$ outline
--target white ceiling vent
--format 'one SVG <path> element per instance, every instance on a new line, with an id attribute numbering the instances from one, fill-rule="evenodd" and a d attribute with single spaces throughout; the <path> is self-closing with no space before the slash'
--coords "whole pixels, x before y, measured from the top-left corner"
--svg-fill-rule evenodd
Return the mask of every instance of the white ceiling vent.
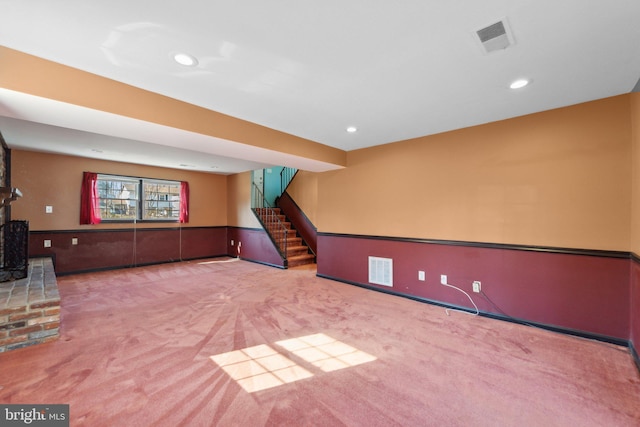
<path id="1" fill-rule="evenodd" d="M 375 257 L 369 256 L 369 283 L 392 287 L 393 285 L 393 259 Z"/>
<path id="2" fill-rule="evenodd" d="M 476 31 L 477 36 L 484 52 L 485 53 L 490 53 L 496 51 L 503 50 L 514 44 L 514 40 L 510 28 L 506 19 L 502 20 Z"/>

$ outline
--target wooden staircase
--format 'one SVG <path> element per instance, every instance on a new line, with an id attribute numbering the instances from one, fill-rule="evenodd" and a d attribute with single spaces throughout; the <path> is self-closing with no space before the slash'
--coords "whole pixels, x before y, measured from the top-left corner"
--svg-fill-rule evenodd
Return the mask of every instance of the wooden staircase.
<path id="1" fill-rule="evenodd" d="M 259 218 L 265 229 L 279 248 L 281 255 L 282 253 L 286 260 L 285 266 L 288 268 L 315 263 L 315 256 L 309 249 L 292 225 L 281 212 L 280 208 L 254 208 L 254 211 Z M 273 214 L 278 217 L 274 222 Z"/>

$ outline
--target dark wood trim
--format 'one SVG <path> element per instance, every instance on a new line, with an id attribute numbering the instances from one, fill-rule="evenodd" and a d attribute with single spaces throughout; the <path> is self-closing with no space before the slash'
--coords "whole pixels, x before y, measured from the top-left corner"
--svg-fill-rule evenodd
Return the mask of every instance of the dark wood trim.
<path id="1" fill-rule="evenodd" d="M 629 349 L 632 356 L 634 360 L 636 366 L 639 372 L 640 372 L 640 357 L 633 344 L 633 342 L 629 342 Z"/>
<path id="2" fill-rule="evenodd" d="M 599 257 L 627 259 L 631 258 L 631 253 L 624 251 L 618 251 L 587 249 L 569 248 L 552 247 L 529 245 L 503 244 L 497 243 L 460 241 L 450 240 L 426 239 L 385 236 L 357 235 L 320 232 L 318 236 L 345 238 L 367 239 L 392 241 L 410 243 L 416 243 L 440 245 L 453 246 L 472 247 L 490 249 L 499 249 L 538 252 Z"/>
<path id="3" fill-rule="evenodd" d="M 640 373 L 640 357 L 635 348 L 633 344 L 633 342 L 629 342 L 629 346 L 630 352 L 633 358 L 637 368 Z"/>
<path id="4" fill-rule="evenodd" d="M 632 347 L 632 344 L 627 340 L 617 338 L 603 335 L 587 333 L 581 331 L 528 321 L 497 314 L 480 311 L 478 315 L 484 317 L 539 328 L 553 332 L 595 340 L 625 347 Z M 356 282 L 348 281 L 322 274 L 316 274 L 316 276 L 326 279 L 360 287 L 366 289 L 429 304 L 449 309 L 467 312 L 471 314 L 475 314 L 475 310 L 465 307 L 440 302 L 421 297 L 415 296 Z M 640 362 L 636 356 L 636 362 L 640 370 Z"/>
<path id="5" fill-rule="evenodd" d="M 188 229 L 188 230 L 201 229 L 217 229 L 222 228 L 227 229 L 227 226 L 197 226 L 193 227 L 168 227 L 164 228 L 160 227 L 156 228 L 148 227 L 139 228 L 135 227 L 127 228 L 97 228 L 83 229 L 61 230 L 30 230 L 30 234 L 49 234 L 53 233 L 60 234 L 89 233 L 119 232 L 146 231 L 169 231 L 173 230 L 176 231 Z"/>
<path id="6" fill-rule="evenodd" d="M 640 256 L 632 252 L 630 254 L 630 260 L 634 262 L 640 264 Z"/>
<path id="7" fill-rule="evenodd" d="M 640 357 L 637 352 L 633 344 L 633 342 L 629 342 L 629 346 L 630 352 L 634 360 L 639 372 L 640 372 Z"/>

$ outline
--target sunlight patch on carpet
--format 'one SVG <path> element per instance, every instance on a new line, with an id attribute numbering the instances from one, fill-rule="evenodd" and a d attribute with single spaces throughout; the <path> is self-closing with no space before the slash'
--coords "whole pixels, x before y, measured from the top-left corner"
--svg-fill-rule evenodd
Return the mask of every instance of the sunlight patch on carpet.
<path id="1" fill-rule="evenodd" d="M 274 387 L 311 377 L 312 373 L 299 366 L 294 362 L 277 352 L 272 348 L 265 344 L 211 356 L 211 360 L 217 364 L 246 391 L 250 393 Z"/>
<path id="2" fill-rule="evenodd" d="M 289 351 L 309 363 L 325 372 L 329 372 L 358 365 L 376 360 L 377 358 L 356 348 L 334 339 L 325 334 L 320 333 L 312 335 L 286 340 L 276 342 L 275 344 Z"/>
<path id="3" fill-rule="evenodd" d="M 240 260 L 239 258 L 232 258 L 230 259 L 215 260 L 198 262 L 199 265 L 215 264 L 220 263 L 225 263 L 236 262 Z"/>
<path id="4" fill-rule="evenodd" d="M 376 360 L 378 358 L 321 333 L 276 342 L 275 344 L 311 365 L 306 369 L 277 351 L 271 346 L 264 344 L 211 356 L 210 359 L 219 366 L 248 393 L 252 393 L 309 378 L 314 375 L 310 370 L 317 368 L 324 372 L 330 372 L 355 366 Z"/>

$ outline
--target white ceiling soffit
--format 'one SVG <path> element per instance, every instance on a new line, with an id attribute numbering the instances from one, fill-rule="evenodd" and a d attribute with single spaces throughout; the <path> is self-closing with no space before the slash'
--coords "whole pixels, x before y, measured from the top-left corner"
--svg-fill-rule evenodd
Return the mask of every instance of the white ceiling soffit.
<path id="1" fill-rule="evenodd" d="M 286 165 L 300 169 L 318 172 L 340 168 L 328 163 L 222 139 L 126 117 L 0 88 L 0 129 L 9 147 L 14 148 L 141 164 L 225 174 L 230 174 L 280 165 Z"/>
<path id="2" fill-rule="evenodd" d="M 449 131 L 627 93 L 634 88 L 640 75 L 640 1 L 636 0 L 483 0 L 404 0 L 400 2 L 360 0 L 325 0 L 321 2 L 247 0 L 230 2 L 136 0 L 128 2 L 104 2 L 80 0 L 0 0 L 0 45 L 102 76 L 185 102 L 346 151 Z M 510 46 L 487 54 L 480 47 L 477 31 L 503 21 Z M 198 63 L 190 68 L 179 65 L 172 58 L 178 52 L 194 55 Z M 212 142 L 187 138 L 189 150 L 211 149 Z M 516 91 L 509 89 L 510 83 L 519 78 L 530 78 L 534 83 Z M 356 133 L 344 132 L 349 125 L 359 128 Z M 80 129 L 80 125 L 49 124 Z M 142 141 L 168 145 L 166 140 Z"/>

